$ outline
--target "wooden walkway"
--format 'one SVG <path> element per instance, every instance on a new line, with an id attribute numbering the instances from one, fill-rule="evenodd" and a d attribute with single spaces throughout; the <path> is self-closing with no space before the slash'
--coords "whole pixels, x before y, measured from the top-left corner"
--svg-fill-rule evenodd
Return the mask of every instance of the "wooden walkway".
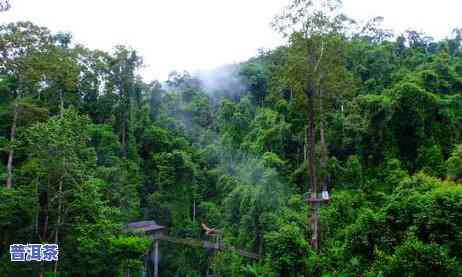
<path id="1" fill-rule="evenodd" d="M 124 232 L 133 233 L 144 233 L 150 236 L 153 241 L 153 247 L 147 260 L 152 260 L 154 264 L 154 276 L 159 277 L 159 259 L 160 255 L 159 250 L 159 241 L 167 241 L 173 243 L 208 249 L 213 249 L 219 251 L 230 251 L 236 253 L 241 256 L 261 260 L 259 255 L 224 244 L 219 237 L 215 236 L 216 242 L 186 238 L 175 238 L 164 234 L 165 226 L 158 225 L 154 220 L 144 220 L 146 221 L 141 221 L 129 223 L 124 226 Z"/>
<path id="2" fill-rule="evenodd" d="M 257 254 L 243 250 L 235 248 L 236 247 L 226 245 L 222 242 L 216 243 L 210 241 L 191 239 L 193 238 L 177 238 L 169 236 L 162 234 L 157 234 L 153 235 L 153 240 L 161 240 L 170 242 L 180 244 L 186 245 L 194 247 L 198 247 L 223 251 L 231 251 L 237 253 L 238 255 L 254 259 L 260 259 L 260 256 Z"/>

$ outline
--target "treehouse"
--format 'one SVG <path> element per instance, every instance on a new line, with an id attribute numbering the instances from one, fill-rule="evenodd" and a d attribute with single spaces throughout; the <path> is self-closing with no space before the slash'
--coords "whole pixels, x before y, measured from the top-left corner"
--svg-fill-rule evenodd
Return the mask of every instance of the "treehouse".
<path id="1" fill-rule="evenodd" d="M 149 235 L 153 241 L 153 246 L 145 261 L 145 270 L 148 270 L 147 265 L 148 263 L 153 264 L 154 267 L 152 275 L 156 277 L 158 276 L 159 252 L 159 244 L 158 239 L 164 234 L 165 226 L 159 225 L 153 220 L 147 221 L 141 221 L 129 223 L 124 226 L 124 232 L 129 233 L 143 233 Z"/>
<path id="2" fill-rule="evenodd" d="M 141 221 L 129 223 L 124 227 L 124 232 L 131 233 L 144 233 L 150 236 L 151 236 L 151 238 L 155 239 L 163 235 L 166 228 L 165 226 L 159 225 L 154 220 L 151 220 L 147 221 Z"/>
<path id="3" fill-rule="evenodd" d="M 330 201 L 330 197 L 328 191 L 326 190 L 324 190 L 320 193 L 316 193 L 316 197 L 313 197 L 312 193 L 310 192 L 304 194 L 304 200 L 310 203 L 317 203 L 328 202 Z"/>

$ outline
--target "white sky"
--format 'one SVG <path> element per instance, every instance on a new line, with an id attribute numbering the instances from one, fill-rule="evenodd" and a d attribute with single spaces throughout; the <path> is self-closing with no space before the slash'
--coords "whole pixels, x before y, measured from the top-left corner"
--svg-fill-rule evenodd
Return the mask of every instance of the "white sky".
<path id="1" fill-rule="evenodd" d="M 282 43 L 280 36 L 272 30 L 269 24 L 274 16 L 287 4 L 288 0 L 126 0 L 10 0 L 12 10 L 0 14 L 0 24 L 22 20 L 26 20 L 48 27 L 54 32 L 67 31 L 72 33 L 76 41 L 94 49 L 110 50 L 114 45 L 121 44 L 131 46 L 142 55 L 147 66 L 141 73 L 147 81 L 154 79 L 166 79 L 168 73 L 174 70 L 184 70 L 209 69 L 226 63 L 241 62 L 256 54 L 258 48 L 272 48 Z M 456 27 L 462 27 L 462 0 L 441 0 L 437 1 L 423 0 L 344 0 L 344 10 L 349 16 L 362 21 L 379 15 L 385 17 L 385 26 L 398 31 L 409 29 L 423 31 L 436 38 L 443 38 L 449 35 L 451 30 Z"/>

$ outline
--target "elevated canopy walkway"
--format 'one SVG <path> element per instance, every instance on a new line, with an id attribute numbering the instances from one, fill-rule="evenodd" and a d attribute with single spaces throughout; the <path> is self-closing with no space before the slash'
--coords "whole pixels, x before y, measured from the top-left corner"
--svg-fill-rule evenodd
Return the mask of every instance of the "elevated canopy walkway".
<path id="1" fill-rule="evenodd" d="M 253 259 L 260 259 L 261 257 L 257 254 L 225 244 L 220 238 L 220 234 L 214 234 L 210 236 L 215 238 L 215 242 L 206 240 L 202 240 L 191 238 L 178 238 L 166 235 L 165 232 L 167 228 L 165 226 L 159 225 L 154 220 L 134 222 L 124 225 L 124 232 L 131 233 L 143 233 L 149 236 L 153 241 L 153 248 L 151 252 L 151 258 L 154 264 L 154 276 L 158 277 L 159 250 L 158 241 L 166 241 L 172 243 L 207 249 L 212 249 L 218 251 L 228 251 L 233 252 L 241 256 Z"/>

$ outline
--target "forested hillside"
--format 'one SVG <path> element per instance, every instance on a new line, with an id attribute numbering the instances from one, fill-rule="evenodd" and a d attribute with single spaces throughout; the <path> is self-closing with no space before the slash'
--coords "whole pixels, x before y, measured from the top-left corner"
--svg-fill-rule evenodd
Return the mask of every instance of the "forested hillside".
<path id="1" fill-rule="evenodd" d="M 414 30 L 393 36 L 375 20 L 356 31 L 348 18 L 322 13 L 299 13 L 297 3 L 306 1 L 295 1 L 293 6 L 275 20 L 276 29 L 287 35 L 288 45 L 265 51 L 245 62 L 198 74 L 173 72 L 167 81 L 147 82 L 137 75 L 144 62 L 134 49 L 118 45 L 110 52 L 89 49 L 76 43 L 68 33 L 51 33 L 48 29 L 29 22 L 19 22 L 0 26 L 0 257 L 0 276 L 141 276 L 151 243 L 147 237 L 123 233 L 123 225 L 133 221 L 152 220 L 166 227 L 169 236 L 207 240 L 202 224 L 219 230 L 225 243 L 261 256 L 260 261 L 243 257 L 232 251 L 213 251 L 161 241 L 160 276 L 241 276 L 462 276 L 462 30 L 458 29 L 447 39 L 436 41 Z M 46 243 L 59 243 L 60 262 L 10 263 L 9 245 L 16 243 Z M 306 201 L 313 189 L 329 191 L 330 201 L 322 204 L 319 213 L 319 248 L 312 244 L 311 216 L 314 211 Z"/>

